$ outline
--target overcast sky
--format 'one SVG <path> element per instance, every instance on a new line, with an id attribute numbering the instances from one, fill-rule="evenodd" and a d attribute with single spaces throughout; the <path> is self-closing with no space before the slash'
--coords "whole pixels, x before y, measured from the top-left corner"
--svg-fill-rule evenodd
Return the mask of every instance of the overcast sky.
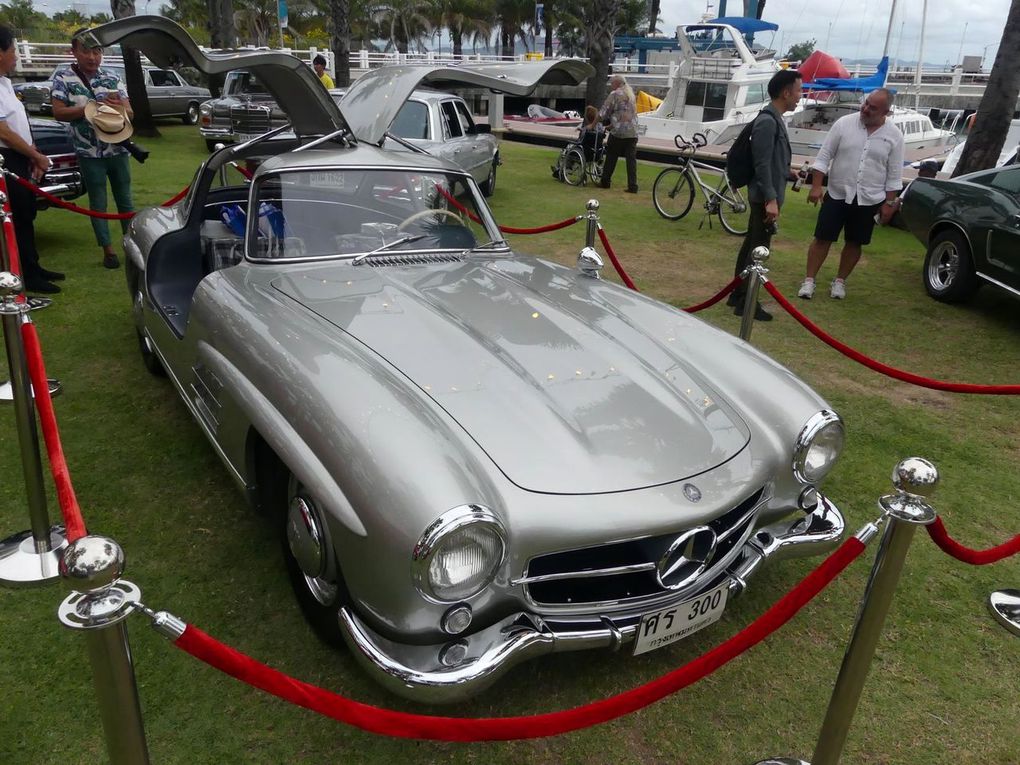
<path id="1" fill-rule="evenodd" d="M 844 59 L 877 58 L 881 55 L 893 0 L 766 0 L 764 19 L 779 25 L 774 44 L 783 53 L 794 43 L 814 38 L 818 48 Z M 928 0 L 924 61 L 932 64 L 957 63 L 962 49 L 963 55 L 981 56 L 987 45 L 985 66 L 990 67 L 994 59 L 1011 0 Z M 914 61 L 917 57 L 924 0 L 898 0 L 888 55 Z M 677 25 L 697 21 L 707 8 L 705 0 L 661 0 L 665 34 L 672 33 Z M 727 0 L 727 15 L 742 15 L 742 0 Z M 713 16 L 719 0 L 711 0 Z"/>
<path id="2" fill-rule="evenodd" d="M 814 38 L 819 48 L 843 59 L 876 58 L 881 55 L 893 0 L 766 0 L 765 19 L 780 25 L 773 45 L 783 53 L 794 43 Z M 962 55 L 986 55 L 985 67 L 991 67 L 1011 0 L 929 0 L 924 60 L 932 64 L 957 63 L 962 49 Z M 902 60 L 916 60 L 924 0 L 898 0 L 889 54 Z M 696 22 L 706 10 L 706 0 L 661 0 L 664 33 L 671 34 L 677 25 Z M 90 13 L 111 11 L 108 0 L 45 0 L 34 5 L 48 14 L 71 7 Z M 137 13 L 156 12 L 164 0 L 136 0 Z M 727 11 L 730 15 L 742 15 L 742 0 L 728 0 Z M 711 0 L 713 16 L 719 0 Z"/>

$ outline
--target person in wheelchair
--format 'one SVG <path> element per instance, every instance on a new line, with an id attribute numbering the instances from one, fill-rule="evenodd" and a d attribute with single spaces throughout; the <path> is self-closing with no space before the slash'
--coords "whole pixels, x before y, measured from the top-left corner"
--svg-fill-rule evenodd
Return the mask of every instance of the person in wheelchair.
<path id="1" fill-rule="evenodd" d="M 578 185 L 585 182 L 586 177 L 590 177 L 593 182 L 598 182 L 604 159 L 604 148 L 606 132 L 604 125 L 598 120 L 598 111 L 592 106 L 587 106 L 585 112 L 584 122 L 579 126 L 578 137 L 564 148 L 559 157 L 557 163 L 552 169 L 554 177 L 571 185 Z"/>

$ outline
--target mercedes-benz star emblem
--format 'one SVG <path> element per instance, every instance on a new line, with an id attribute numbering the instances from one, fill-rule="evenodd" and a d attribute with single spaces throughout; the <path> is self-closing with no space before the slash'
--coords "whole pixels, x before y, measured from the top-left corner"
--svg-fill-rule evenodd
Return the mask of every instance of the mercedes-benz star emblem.
<path id="1" fill-rule="evenodd" d="M 699 488 L 693 484 L 689 483 L 685 483 L 683 487 L 683 492 L 687 499 L 692 502 L 698 502 L 703 497 Z"/>
<path id="2" fill-rule="evenodd" d="M 659 561 L 656 572 L 658 581 L 662 587 L 672 590 L 682 589 L 698 578 L 705 570 L 715 551 L 717 540 L 715 532 L 706 526 L 699 526 L 683 532 L 673 542 Z"/>

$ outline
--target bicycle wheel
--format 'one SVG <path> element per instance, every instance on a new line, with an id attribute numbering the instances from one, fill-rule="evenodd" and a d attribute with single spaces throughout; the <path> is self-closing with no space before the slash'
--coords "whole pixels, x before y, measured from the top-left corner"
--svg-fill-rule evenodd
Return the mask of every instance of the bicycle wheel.
<path id="1" fill-rule="evenodd" d="M 597 185 L 601 182 L 602 172 L 603 172 L 605 159 L 603 154 L 595 158 L 594 161 L 587 163 L 587 168 L 589 177 L 593 184 Z"/>
<path id="2" fill-rule="evenodd" d="M 667 168 L 660 173 L 653 184 L 653 204 L 660 215 L 670 220 L 678 220 L 684 217 L 690 210 L 694 199 L 694 188 L 690 177 L 686 171 L 678 168 Z"/>
<path id="3" fill-rule="evenodd" d="M 577 148 L 573 148 L 566 151 L 561 155 L 560 162 L 561 177 L 568 185 L 575 186 L 579 186 L 584 181 L 585 165 L 582 151 Z"/>
<path id="4" fill-rule="evenodd" d="M 747 232 L 747 223 L 748 205 L 741 191 L 731 186 L 727 177 L 723 175 L 717 188 L 718 216 L 722 225 L 729 233 L 739 236 L 744 236 Z"/>

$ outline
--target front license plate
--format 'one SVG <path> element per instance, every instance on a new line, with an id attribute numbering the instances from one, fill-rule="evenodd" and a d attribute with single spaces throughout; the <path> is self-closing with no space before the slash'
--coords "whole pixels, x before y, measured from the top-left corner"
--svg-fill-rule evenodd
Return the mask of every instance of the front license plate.
<path id="1" fill-rule="evenodd" d="M 238 143 L 242 143 L 258 138 L 261 134 L 237 133 L 236 139 Z"/>
<path id="2" fill-rule="evenodd" d="M 633 654 L 638 655 L 661 647 L 684 638 L 719 620 L 725 609 L 728 592 L 728 582 L 717 587 L 679 605 L 643 616 L 639 624 Z"/>

